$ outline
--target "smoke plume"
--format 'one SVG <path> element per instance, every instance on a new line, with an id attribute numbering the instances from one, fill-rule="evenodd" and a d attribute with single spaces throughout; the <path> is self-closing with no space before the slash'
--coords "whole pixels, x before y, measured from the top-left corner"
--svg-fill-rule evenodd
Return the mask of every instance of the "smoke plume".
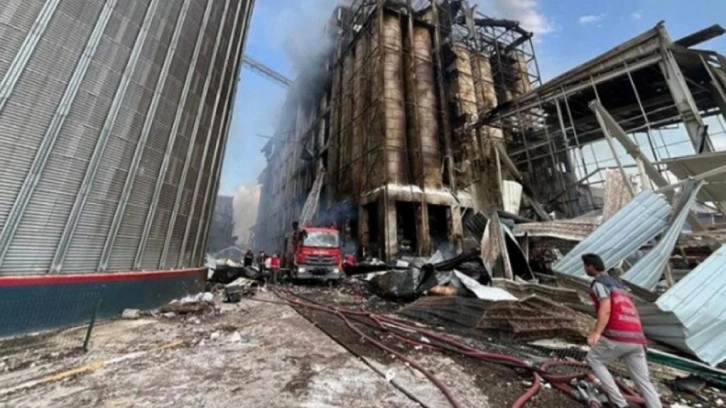
<path id="1" fill-rule="evenodd" d="M 252 186 L 240 186 L 235 193 L 233 199 L 234 229 L 234 233 L 237 237 L 237 245 L 247 248 L 250 244 L 250 229 L 256 224 L 260 197 L 261 185 L 254 185 Z"/>

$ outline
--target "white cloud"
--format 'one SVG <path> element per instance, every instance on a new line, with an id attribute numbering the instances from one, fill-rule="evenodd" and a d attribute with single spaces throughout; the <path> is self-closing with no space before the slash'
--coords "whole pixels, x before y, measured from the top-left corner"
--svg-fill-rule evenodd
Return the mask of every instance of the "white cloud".
<path id="1" fill-rule="evenodd" d="M 599 15 L 585 15 L 580 17 L 578 21 L 579 24 L 584 25 L 595 23 L 603 20 L 605 16 L 605 15 L 601 14 Z"/>
<path id="2" fill-rule="evenodd" d="M 543 12 L 537 0 L 476 0 L 471 2 L 478 5 L 478 11 L 488 16 L 495 18 L 501 18 L 519 21 L 523 28 L 536 34 L 541 35 L 554 31 L 554 27 L 552 23 Z"/>
<path id="3" fill-rule="evenodd" d="M 237 243 L 240 245 L 249 245 L 250 229 L 256 224 L 261 192 L 261 185 L 253 185 L 251 186 L 240 186 L 234 194 L 233 202 L 234 226 L 234 235 L 238 236 Z"/>
<path id="4" fill-rule="evenodd" d="M 630 17 L 634 20 L 638 20 L 642 18 L 642 11 L 639 10 L 632 13 L 631 13 Z"/>

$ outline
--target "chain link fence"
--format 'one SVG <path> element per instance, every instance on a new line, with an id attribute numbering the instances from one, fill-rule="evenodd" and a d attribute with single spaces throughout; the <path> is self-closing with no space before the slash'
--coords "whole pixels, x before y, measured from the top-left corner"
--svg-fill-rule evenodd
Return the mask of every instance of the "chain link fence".
<path id="1" fill-rule="evenodd" d="M 92 288 L 88 289 L 53 287 L 29 290 L 27 294 L 11 297 L 0 297 L 0 309 L 7 312 L 0 316 L 0 371 L 7 371 L 21 368 L 41 359 L 51 357 L 58 357 L 87 351 L 98 311 L 103 301 L 105 288 Z"/>

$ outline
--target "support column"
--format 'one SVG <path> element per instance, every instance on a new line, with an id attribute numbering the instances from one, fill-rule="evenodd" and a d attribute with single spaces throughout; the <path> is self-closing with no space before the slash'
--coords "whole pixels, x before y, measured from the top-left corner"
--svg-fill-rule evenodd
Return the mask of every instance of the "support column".
<path id="1" fill-rule="evenodd" d="M 686 83 L 685 79 L 670 47 L 671 41 L 663 25 L 658 25 L 661 42 L 661 51 L 663 58 L 660 66 L 670 92 L 677 108 L 682 118 L 687 131 L 697 153 L 715 151 L 707 132 L 707 128 L 705 125 L 691 93 Z"/>

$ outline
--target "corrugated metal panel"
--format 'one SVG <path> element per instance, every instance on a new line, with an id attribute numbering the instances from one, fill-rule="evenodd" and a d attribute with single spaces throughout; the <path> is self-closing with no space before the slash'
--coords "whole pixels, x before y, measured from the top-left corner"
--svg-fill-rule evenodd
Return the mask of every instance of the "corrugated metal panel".
<path id="1" fill-rule="evenodd" d="M 577 245 L 561 260 L 552 267 L 556 272 L 583 278 L 587 278 L 582 266 L 581 256 L 586 253 L 595 253 L 601 256 L 607 268 L 611 268 L 636 251 L 666 228 L 667 224 L 667 218 L 672 209 L 664 197 L 649 190 L 645 190 L 634 197 L 632 201 L 599 227 L 588 237 Z"/>
<path id="2" fill-rule="evenodd" d="M 187 247 L 186 251 L 189 255 L 190 263 L 194 264 L 200 260 L 193 259 L 199 253 L 196 248 L 202 247 L 202 240 L 203 232 L 208 229 L 211 196 L 216 196 L 217 188 L 217 170 L 222 159 L 221 152 L 225 142 L 227 113 L 229 112 L 230 93 L 236 80 L 236 71 L 234 65 L 230 62 L 238 60 L 241 49 L 238 43 L 232 41 L 236 36 L 239 30 L 238 23 L 242 9 L 241 4 L 231 22 L 230 40 L 221 66 L 226 67 L 221 70 L 219 87 L 214 104 L 216 123 L 210 130 L 207 136 L 208 141 L 205 150 L 208 146 L 214 152 L 204 153 L 204 157 L 209 159 L 205 165 L 196 182 L 199 193 L 193 206 L 197 209 L 198 219 L 193 229 L 189 223 L 184 235 L 187 242 Z"/>
<path id="3" fill-rule="evenodd" d="M 190 209 L 194 187 L 195 175 L 200 171 L 204 139 L 199 137 L 200 129 L 205 129 L 210 125 L 212 118 L 211 106 L 213 102 L 213 94 L 209 92 L 215 72 L 214 65 L 217 60 L 218 52 L 230 8 L 230 0 L 227 0 L 223 3 L 214 4 L 218 7 L 213 13 L 217 28 L 216 33 L 210 39 L 210 46 L 211 56 L 204 60 L 209 61 L 210 67 L 205 79 L 196 114 L 190 134 L 189 143 L 179 178 L 175 200 L 168 227 L 165 244 L 160 261 L 160 268 L 169 265 L 175 265 L 179 263 L 180 253 L 184 250 L 181 247 L 186 226 L 186 221 L 191 213 Z M 190 172 L 193 176 L 189 176 Z"/>
<path id="4" fill-rule="evenodd" d="M 175 48 L 171 39 L 183 2 L 152 0 L 105 1 L 101 0 L 9 0 L 0 2 L 0 31 L 4 43 L 0 50 L 0 82 L 6 104 L 0 111 L 0 154 L 6 159 L 0 162 L 0 224 L 4 222 L 16 202 L 14 239 L 3 240 L 9 244 L 5 262 L 0 261 L 0 272 L 7 274 L 97 271 L 105 241 L 110 254 L 109 269 L 128 270 L 136 266 L 157 269 L 168 230 L 172 232 L 172 256 L 177 259 L 187 217 L 193 213 L 193 236 L 206 229 L 205 192 L 216 187 L 215 171 L 220 160 L 210 150 L 204 159 L 203 140 L 192 141 L 193 128 L 214 130 L 213 147 L 226 140 L 224 120 L 212 118 L 214 99 L 219 92 L 225 99 L 235 82 L 222 77 L 222 72 L 237 72 L 239 61 L 212 56 L 215 43 L 242 45 L 254 2 L 245 0 L 210 1 L 210 20 L 202 29 L 199 58 L 191 63 L 207 1 L 189 0 L 189 10 Z M 195 209 L 191 208 L 193 181 L 180 178 L 183 168 L 206 177 L 200 185 Z M 101 34 L 95 52 L 89 52 L 88 41 L 95 27 Z M 178 116 L 178 136 L 167 152 L 167 144 Z M 188 72 L 191 72 L 185 104 L 179 104 Z M 187 258 L 196 260 L 205 249 L 194 245 Z M 180 210 L 179 222 L 169 223 L 176 205 Z M 166 156 L 167 168 L 157 186 L 156 180 Z M 103 7 L 112 10 L 106 23 L 100 18 Z M 218 117 L 228 117 L 228 103 L 216 113 Z M 148 246 L 141 248 L 140 241 L 148 230 Z M 119 234 L 109 236 L 115 218 Z M 159 80 L 166 61 L 169 76 Z M 153 214 L 148 209 L 155 200 L 159 207 Z M 182 200 L 175 200 L 175 191 L 182 190 Z M 127 203 L 125 211 L 116 211 L 120 203 Z M 204 82 L 215 83 L 205 92 Z M 240 35 L 231 27 L 240 26 Z M 241 10 L 237 16 L 231 10 Z"/>
<path id="5" fill-rule="evenodd" d="M 659 282 L 663 272 L 670 259 L 670 256 L 682 230 L 690 210 L 703 183 L 691 182 L 684 187 L 683 194 L 679 203 L 675 210 L 676 214 L 666 232 L 652 249 L 622 276 L 623 279 L 642 288 L 649 290 L 653 290 Z"/>
<path id="6" fill-rule="evenodd" d="M 19 269 L 29 272 L 47 272 L 60 234 L 44 234 L 46 225 L 51 229 L 62 229 L 62 222 L 54 210 L 56 201 L 66 202 L 74 199 L 66 192 L 57 189 L 52 196 L 34 195 L 42 178 L 53 179 L 55 189 L 63 183 L 63 176 L 70 164 L 64 164 L 55 172 L 47 167 L 52 149 L 61 136 L 64 123 L 78 93 L 81 84 L 104 31 L 115 2 L 110 3 L 103 11 L 101 5 L 89 5 L 80 17 L 82 21 L 97 21 L 96 25 L 78 24 L 75 30 L 70 30 L 68 25 L 74 22 L 67 15 L 79 11 L 77 2 L 62 2 L 48 24 L 47 35 L 38 41 L 33 54 L 24 68 L 39 75 L 35 78 L 46 83 L 52 97 L 45 100 L 47 104 L 37 105 L 30 96 L 43 91 L 38 89 L 37 84 L 26 76 L 20 77 L 3 111 L 3 118 L 9 121 L 26 122 L 29 116 L 44 126 L 28 128 L 9 144 L 16 146 L 15 158 L 23 163 L 14 169 L 25 172 L 24 178 L 19 177 L 2 187 L 15 195 L 15 199 L 6 219 L 0 237 L 0 271 L 9 272 Z M 59 50 L 65 55 L 55 65 L 47 63 L 55 58 Z M 20 145 L 24 146 L 22 155 L 17 151 Z M 36 112 L 29 115 L 27 109 Z"/>
<path id="7" fill-rule="evenodd" d="M 162 120 L 157 115 L 162 98 L 168 95 L 169 89 L 166 85 L 168 74 L 184 24 L 184 20 L 188 9 L 189 0 L 181 2 L 172 2 L 161 14 L 162 21 L 175 21 L 176 24 L 166 24 L 159 33 L 159 37 L 154 39 L 157 54 L 164 57 L 156 60 L 155 64 L 161 62 L 160 71 L 153 89 L 153 94 L 149 108 L 145 115 L 145 121 L 129 167 L 129 172 L 119 199 L 111 226 L 99 264 L 99 270 L 128 270 L 133 269 L 137 248 L 142 235 L 146 212 L 153 192 L 154 182 L 163 157 L 163 151 L 154 150 L 151 145 L 147 145 L 154 124 L 163 124 Z"/>
<path id="8" fill-rule="evenodd" d="M 726 361 L 726 342 L 723 337 L 726 332 L 726 260 L 726 245 L 722 247 L 714 253 L 658 299 L 656 303 L 638 307 L 646 334 L 653 339 L 670 345 L 686 352 L 693 354 L 706 363 L 716 365 Z"/>

